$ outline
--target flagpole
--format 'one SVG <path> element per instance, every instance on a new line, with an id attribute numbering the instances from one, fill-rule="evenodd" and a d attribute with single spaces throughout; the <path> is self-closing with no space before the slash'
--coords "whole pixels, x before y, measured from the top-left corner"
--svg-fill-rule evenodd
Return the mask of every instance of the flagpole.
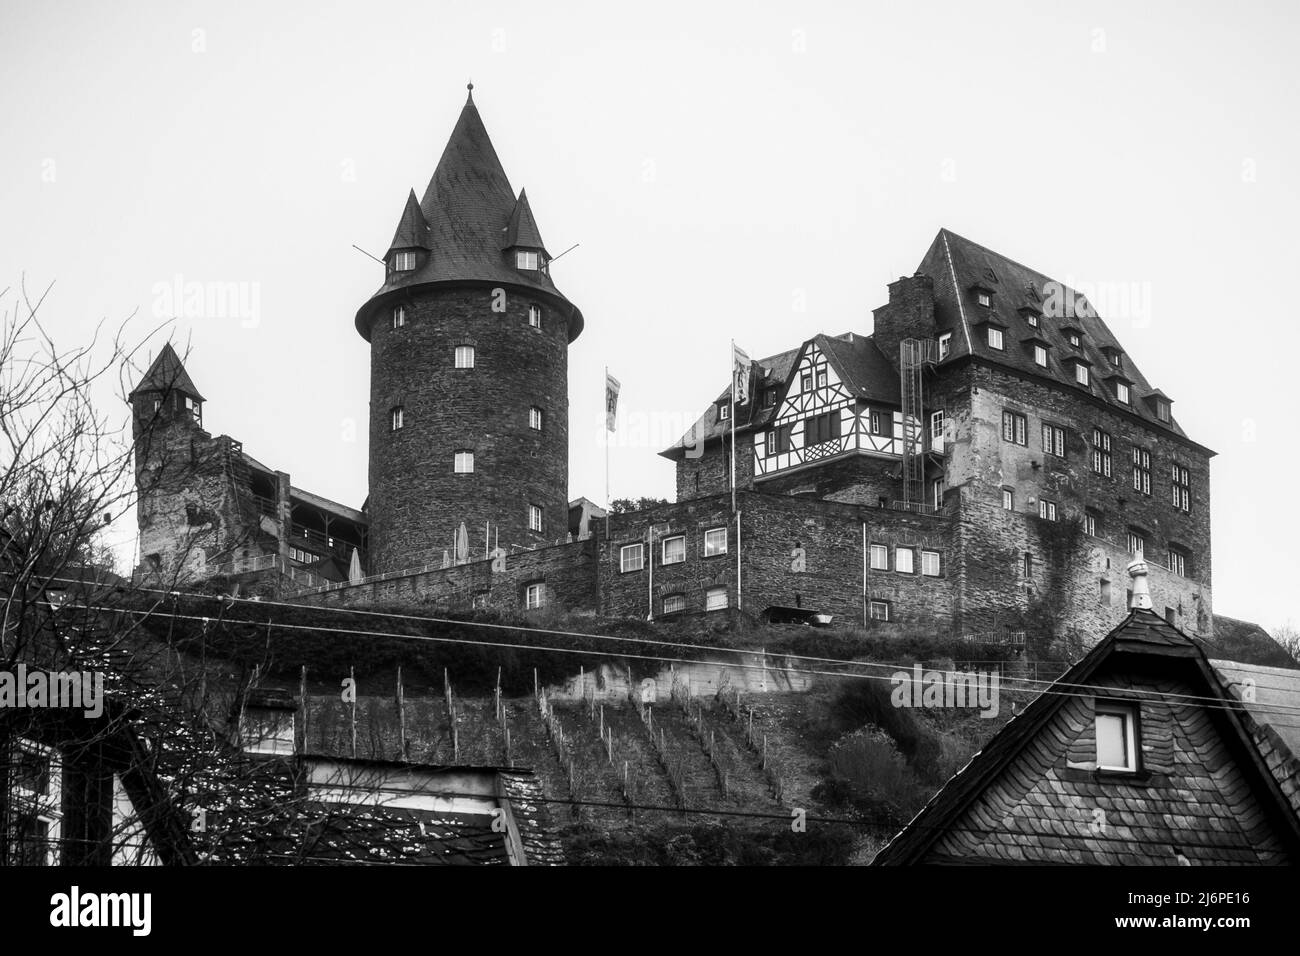
<path id="1" fill-rule="evenodd" d="M 730 462 L 731 484 L 731 509 L 734 515 L 736 508 L 736 477 L 735 454 L 735 407 L 736 373 L 735 350 L 734 339 L 731 339 L 731 351 L 729 357 L 729 367 L 731 371 L 730 406 L 729 416 L 731 421 L 731 453 Z"/>
<path id="2" fill-rule="evenodd" d="M 610 486 L 610 439 L 611 433 L 608 420 L 609 413 L 608 404 L 609 377 L 608 366 L 605 366 L 604 399 L 606 410 L 607 424 L 605 442 L 605 468 L 606 490 L 606 535 L 608 539 L 609 521 L 609 514 L 611 509 Z"/>

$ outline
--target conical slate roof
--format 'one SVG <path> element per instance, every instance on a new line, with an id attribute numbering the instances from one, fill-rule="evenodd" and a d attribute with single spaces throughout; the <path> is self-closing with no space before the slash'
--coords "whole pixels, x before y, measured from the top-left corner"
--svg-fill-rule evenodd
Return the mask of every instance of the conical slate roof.
<path id="1" fill-rule="evenodd" d="M 508 249 L 517 247 L 539 249 L 545 254 L 545 247 L 526 195 L 526 190 L 521 190 L 518 200 L 511 215 L 503 248 Z"/>
<path id="2" fill-rule="evenodd" d="M 431 251 L 419 268 L 411 272 L 391 273 L 382 287 L 357 311 L 356 329 L 368 340 L 370 320 L 378 309 L 399 291 L 432 284 L 478 282 L 529 288 L 549 294 L 567 306 L 570 342 L 580 333 L 584 321 L 579 310 L 566 300 L 545 272 L 515 269 L 513 257 L 507 253 L 512 235 L 521 240 L 516 244 L 541 249 L 540 231 L 524 194 L 515 196 L 470 93 L 419 204 L 419 213 L 427 227 L 427 245 L 414 245 Z M 419 223 L 409 198 L 393 243 L 419 237 Z"/>
<path id="3" fill-rule="evenodd" d="M 388 251 L 390 255 L 395 249 L 430 249 L 429 227 L 422 212 L 414 191 L 412 189 L 409 194 L 398 226 Z"/>
<path id="4" fill-rule="evenodd" d="M 144 392 L 156 392 L 165 393 L 175 391 L 186 395 L 198 401 L 205 401 L 186 371 L 180 358 L 169 341 L 162 348 L 152 364 L 128 397 Z"/>

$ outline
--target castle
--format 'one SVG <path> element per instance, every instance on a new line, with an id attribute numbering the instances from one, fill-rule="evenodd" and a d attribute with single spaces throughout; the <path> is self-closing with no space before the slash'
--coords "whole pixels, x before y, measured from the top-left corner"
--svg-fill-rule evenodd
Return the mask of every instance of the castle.
<path id="1" fill-rule="evenodd" d="M 1188 437 L 1173 417 L 1170 398 L 1150 384 L 1087 299 L 1040 273 L 942 229 L 912 275 L 892 283 L 868 333 L 821 334 L 744 367 L 735 405 L 730 383 L 682 439 L 662 454 L 676 464 L 676 503 L 609 516 L 584 499 L 568 501 L 567 346 L 583 331 L 583 314 L 554 285 L 548 252 L 524 191 L 514 194 L 470 94 L 424 195 L 409 194 L 385 257 L 384 283 L 356 313 L 356 328 L 371 349 L 369 498 L 358 510 L 312 494 L 243 451 L 239 442 L 202 429 L 202 398 L 171 346 L 165 347 L 131 395 L 138 451 L 140 574 L 174 582 L 223 575 L 244 589 L 267 588 L 325 604 L 417 601 L 447 610 L 545 608 L 647 618 L 692 612 L 814 610 L 860 625 L 910 621 L 980 639 L 1036 632 L 1050 637 L 1105 634 L 1128 612 L 1125 567 L 1138 555 L 1148 561 L 1155 609 L 1189 634 L 1212 633 L 1209 450 Z"/>

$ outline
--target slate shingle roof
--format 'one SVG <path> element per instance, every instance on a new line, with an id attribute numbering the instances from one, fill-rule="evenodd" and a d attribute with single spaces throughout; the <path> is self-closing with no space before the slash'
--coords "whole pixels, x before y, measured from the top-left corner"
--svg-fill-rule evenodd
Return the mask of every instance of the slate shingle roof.
<path id="1" fill-rule="evenodd" d="M 1135 611 L 1051 688 L 1011 721 L 943 787 L 875 859 L 878 864 L 977 862 L 1146 864 L 1176 863 L 1179 853 L 1192 863 L 1293 863 L 1300 859 L 1300 766 L 1241 710 L 1230 706 L 1200 706 L 1197 697 L 1226 702 L 1228 698 L 1198 645 L 1150 611 Z M 1143 774 L 1130 778 L 1096 771 L 1092 692 L 1072 685 L 1103 686 L 1105 696 L 1140 699 Z"/>
<path id="2" fill-rule="evenodd" d="M 1063 284 L 946 229 L 940 230 L 917 270 L 934 281 L 936 323 L 939 333 L 952 332 L 951 352 L 941 365 L 972 355 L 1035 377 L 1046 377 L 1068 387 L 1084 391 L 1118 409 L 1131 413 L 1153 426 L 1187 437 L 1172 415 L 1169 423 L 1160 423 L 1148 399 L 1165 395 L 1146 380 L 1093 305 Z M 1020 343 L 1035 335 L 1050 345 L 1047 370 L 1035 365 L 1031 350 Z M 990 347 L 981 325 L 992 321 L 1008 330 L 1003 351 Z M 1131 404 L 1120 403 L 1107 379 L 1119 372 L 1132 384 Z M 1089 387 L 1076 384 L 1070 358 L 1084 360 L 1093 370 Z M 979 306 L 972 290 L 978 286 L 990 291 L 990 307 Z M 1072 347 L 1063 330 L 1073 327 L 1082 332 L 1080 349 Z M 1041 316 L 1037 330 L 1029 325 L 1025 315 L 1029 310 Z M 1060 316 L 1052 314 L 1056 302 L 1081 304 L 1078 308 L 1064 307 Z M 1122 354 L 1122 368 L 1114 367 L 1106 350 Z"/>
<path id="3" fill-rule="evenodd" d="M 204 400 L 186 371 L 180 358 L 169 341 L 164 344 L 158 355 L 130 394 L 130 398 L 141 392 L 154 392 L 167 393 L 173 391 L 179 392 L 199 401 Z"/>
<path id="4" fill-rule="evenodd" d="M 581 312 L 564 298 L 545 271 L 516 269 L 505 251 L 510 224 L 518 211 L 521 231 L 541 238 L 522 193 L 518 202 L 470 94 L 418 207 L 427 226 L 430 254 L 414 272 L 390 273 L 384 284 L 356 313 L 356 328 L 368 340 L 370 316 L 399 291 L 436 283 L 486 282 L 536 290 L 557 298 L 568 312 L 569 340 L 574 340 L 584 327 Z"/>

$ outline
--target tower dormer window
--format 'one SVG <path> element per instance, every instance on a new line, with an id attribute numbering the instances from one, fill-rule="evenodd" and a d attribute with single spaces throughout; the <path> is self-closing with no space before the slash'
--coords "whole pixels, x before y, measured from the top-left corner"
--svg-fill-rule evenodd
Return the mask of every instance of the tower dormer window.
<path id="1" fill-rule="evenodd" d="M 529 326 L 535 329 L 542 329 L 542 310 L 540 306 L 533 304 L 528 307 L 528 320 Z"/>
<path id="2" fill-rule="evenodd" d="M 539 254 L 535 251 L 525 251 L 521 250 L 516 252 L 516 268 L 521 270 L 538 271 L 540 260 Z"/>
<path id="3" fill-rule="evenodd" d="M 411 251 L 398 252 L 393 255 L 392 268 L 394 272 L 400 272 L 413 271 L 416 266 L 416 253 Z"/>

